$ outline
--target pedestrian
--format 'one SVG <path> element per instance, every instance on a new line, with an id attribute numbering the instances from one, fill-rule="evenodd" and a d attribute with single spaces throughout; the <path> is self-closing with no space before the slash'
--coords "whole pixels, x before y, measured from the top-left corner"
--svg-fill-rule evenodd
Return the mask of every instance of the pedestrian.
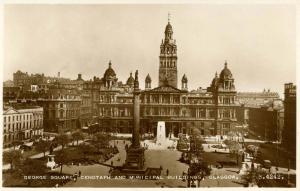
<path id="1" fill-rule="evenodd" d="M 74 182 L 77 181 L 77 172 L 75 172 L 74 177 Z"/>
<path id="2" fill-rule="evenodd" d="M 81 173 L 80 169 L 78 173 L 79 177 L 81 177 Z"/>
<path id="3" fill-rule="evenodd" d="M 168 176 L 169 172 L 168 168 L 166 171 L 166 175 Z"/>

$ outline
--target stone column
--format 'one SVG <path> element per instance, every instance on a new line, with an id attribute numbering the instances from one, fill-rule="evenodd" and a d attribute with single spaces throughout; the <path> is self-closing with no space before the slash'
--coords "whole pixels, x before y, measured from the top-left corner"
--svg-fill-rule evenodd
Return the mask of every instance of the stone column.
<path id="1" fill-rule="evenodd" d="M 140 93 L 138 81 L 138 76 L 137 78 L 138 72 L 136 71 L 135 77 L 134 90 L 133 95 L 134 93 L 133 102 L 133 121 L 134 119 L 133 126 L 132 144 L 133 147 L 140 147 L 140 139 L 139 135 L 140 127 Z"/>

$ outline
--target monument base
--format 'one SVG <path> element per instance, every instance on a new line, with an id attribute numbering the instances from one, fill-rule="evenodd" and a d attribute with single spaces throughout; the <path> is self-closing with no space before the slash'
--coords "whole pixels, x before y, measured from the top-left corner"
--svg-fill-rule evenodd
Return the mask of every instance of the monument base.
<path id="1" fill-rule="evenodd" d="M 144 155 L 144 148 L 140 147 L 129 147 L 127 150 L 127 155 L 126 160 L 124 165 L 116 168 L 112 169 L 111 173 L 111 176 L 125 176 L 128 178 L 131 176 L 152 176 L 155 178 L 156 176 L 160 176 L 161 172 L 161 168 L 145 168 L 144 164 L 145 160 Z"/>
<path id="2" fill-rule="evenodd" d="M 140 147 L 129 147 L 126 152 L 127 152 L 127 155 L 124 167 L 124 169 L 133 169 L 140 170 L 144 168 L 144 160 L 145 162 L 144 153 L 144 148 Z"/>

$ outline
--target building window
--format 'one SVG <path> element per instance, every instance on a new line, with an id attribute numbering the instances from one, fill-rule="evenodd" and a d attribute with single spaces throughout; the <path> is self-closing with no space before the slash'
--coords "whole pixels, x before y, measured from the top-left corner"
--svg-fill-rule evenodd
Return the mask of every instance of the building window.
<path id="1" fill-rule="evenodd" d="M 224 118 L 230 118 L 230 111 L 229 110 L 225 110 L 224 113 Z"/>
<path id="2" fill-rule="evenodd" d="M 205 110 L 203 109 L 201 109 L 200 112 L 200 118 L 205 118 L 206 116 Z"/>

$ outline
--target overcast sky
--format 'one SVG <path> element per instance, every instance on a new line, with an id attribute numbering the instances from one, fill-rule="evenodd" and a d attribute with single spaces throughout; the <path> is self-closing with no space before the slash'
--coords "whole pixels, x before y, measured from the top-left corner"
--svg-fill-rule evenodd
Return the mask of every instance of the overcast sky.
<path id="1" fill-rule="evenodd" d="M 294 5 L 209 5 L 202 4 L 198 5 L 5 5 L 4 12 L 4 80 L 13 79 L 12 74 L 18 70 L 30 73 L 43 73 L 48 76 L 55 76 L 59 71 L 63 77 L 75 79 L 80 72 L 85 80 L 93 78 L 93 76 L 102 77 L 110 60 L 119 80 L 125 82 L 131 71 L 139 70 L 140 84 L 144 89 L 144 80 L 148 72 L 152 79 L 152 87 L 156 87 L 158 82 L 159 49 L 161 41 L 164 36 L 164 30 L 168 20 L 168 12 L 171 12 L 171 22 L 178 48 L 178 83 L 180 88 L 182 75 L 187 74 L 189 90 L 209 86 L 216 71 L 220 73 L 226 60 L 235 80 L 235 86 L 238 91 L 262 91 L 264 88 L 283 93 L 283 83 L 296 81 L 296 11 Z"/>

